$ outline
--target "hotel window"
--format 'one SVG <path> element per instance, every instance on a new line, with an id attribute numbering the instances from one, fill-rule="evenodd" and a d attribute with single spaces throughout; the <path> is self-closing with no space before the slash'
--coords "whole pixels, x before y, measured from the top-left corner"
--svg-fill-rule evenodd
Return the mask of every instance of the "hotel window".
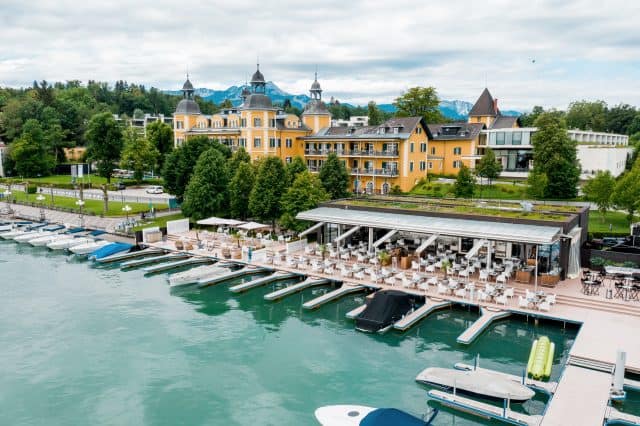
<path id="1" fill-rule="evenodd" d="M 246 139 L 244 138 L 239 138 L 238 141 L 238 145 L 242 147 L 246 147 Z"/>
<path id="2" fill-rule="evenodd" d="M 453 168 L 460 168 L 462 164 L 463 163 L 459 160 L 455 160 L 454 162 L 453 160 Z"/>
<path id="3" fill-rule="evenodd" d="M 426 170 L 426 162 L 424 161 L 420 161 L 419 165 L 420 171 L 422 171 Z"/>
<path id="4" fill-rule="evenodd" d="M 431 149 L 431 155 L 435 155 L 436 153 L 436 149 L 437 148 L 433 147 Z"/>
<path id="5" fill-rule="evenodd" d="M 421 127 L 417 127 L 415 132 L 417 133 L 415 134 L 420 134 L 422 133 L 422 129 Z"/>
<path id="6" fill-rule="evenodd" d="M 505 133 L 503 132 L 497 132 L 496 135 L 496 145 L 504 145 L 505 143 Z"/>
<path id="7" fill-rule="evenodd" d="M 414 163 L 412 160 L 409 164 L 409 171 L 412 172 L 413 172 L 414 168 Z"/>
<path id="8" fill-rule="evenodd" d="M 277 147 L 280 148 L 281 146 L 281 140 L 279 137 L 277 140 Z"/>
<path id="9" fill-rule="evenodd" d="M 292 139 L 288 138 L 284 140 L 286 141 L 285 142 L 286 148 L 292 148 Z"/>
<path id="10" fill-rule="evenodd" d="M 176 143 L 177 141 L 177 146 L 181 146 L 184 142 L 184 139 L 182 138 L 177 138 Z"/>
<path id="11" fill-rule="evenodd" d="M 259 138 L 254 138 L 254 148 L 260 148 L 261 146 L 261 139 Z"/>
<path id="12" fill-rule="evenodd" d="M 259 118 L 254 118 L 254 127 L 261 127 L 261 119 Z"/>
<path id="13" fill-rule="evenodd" d="M 270 119 L 270 127 L 276 127 L 276 120 L 274 119 Z"/>
<path id="14" fill-rule="evenodd" d="M 453 152 L 454 155 L 460 155 L 461 153 L 461 147 L 454 147 Z"/>
<path id="15" fill-rule="evenodd" d="M 242 118 L 241 121 L 241 127 L 243 127 L 243 128 L 247 126 L 247 123 L 246 118 Z"/>
<path id="16" fill-rule="evenodd" d="M 512 144 L 515 145 L 521 145 L 522 143 L 522 132 L 513 132 L 512 139 Z"/>
<path id="17" fill-rule="evenodd" d="M 276 146 L 276 139 L 274 138 L 269 138 L 269 147 L 271 148 L 275 148 Z"/>
<path id="18" fill-rule="evenodd" d="M 414 142 L 410 143 L 410 152 L 413 153 L 414 151 L 414 143 L 412 143 Z"/>
<path id="19" fill-rule="evenodd" d="M 421 143 L 420 146 L 420 152 L 426 152 L 427 150 L 427 144 L 425 143 Z"/>
<path id="20" fill-rule="evenodd" d="M 176 121 L 176 129 L 182 129 L 184 128 L 184 124 L 183 121 Z"/>
<path id="21" fill-rule="evenodd" d="M 292 157 L 286 157 L 285 162 L 287 163 L 291 163 L 292 159 Z"/>
<path id="22" fill-rule="evenodd" d="M 428 168 L 431 169 L 433 168 L 433 164 L 432 162 L 428 162 Z"/>

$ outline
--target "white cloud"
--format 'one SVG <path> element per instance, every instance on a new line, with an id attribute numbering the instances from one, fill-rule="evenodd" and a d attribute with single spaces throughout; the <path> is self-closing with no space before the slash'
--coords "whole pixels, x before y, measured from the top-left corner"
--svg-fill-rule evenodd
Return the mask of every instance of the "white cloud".
<path id="1" fill-rule="evenodd" d="M 217 2 L 203 1 L 180 2 L 160 0 L 131 2 L 119 0 L 105 2 L 60 0 L 56 2 L 4 0 L 0 20 L 0 39 L 4 40 L 0 60 L 0 84 L 17 86 L 44 79 L 51 81 L 74 79 L 113 81 L 121 79 L 167 89 L 180 87 L 188 68 L 197 87 L 222 88 L 243 82 L 254 70 L 258 54 L 266 77 L 291 93 L 306 92 L 317 64 L 325 94 L 353 103 L 389 102 L 407 88 L 416 85 L 434 85 L 444 99 L 474 100 L 486 83 L 505 108 L 528 108 L 535 104 L 563 107 L 574 99 L 603 99 L 610 103 L 626 102 L 640 105 L 640 85 L 637 72 L 640 55 L 640 30 L 634 21 L 640 10 L 637 1 L 608 0 L 606 8 L 597 0 L 515 2 L 506 0 L 479 2 L 453 0 L 373 2 L 361 0 L 343 1 L 331 0 L 308 6 L 294 0 Z"/>

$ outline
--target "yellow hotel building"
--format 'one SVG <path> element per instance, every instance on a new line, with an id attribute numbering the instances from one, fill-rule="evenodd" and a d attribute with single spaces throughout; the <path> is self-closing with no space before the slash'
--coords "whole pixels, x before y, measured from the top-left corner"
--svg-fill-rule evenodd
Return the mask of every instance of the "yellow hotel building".
<path id="1" fill-rule="evenodd" d="M 198 135 L 205 135 L 228 146 L 234 151 L 243 146 L 254 160 L 268 156 L 277 156 L 288 163 L 297 155 L 305 160 L 310 171 L 317 172 L 330 152 L 334 152 L 342 159 L 351 176 L 351 190 L 372 193 L 387 193 L 396 186 L 403 191 L 409 191 L 419 179 L 427 176 L 427 155 L 430 131 L 421 117 L 393 118 L 379 125 L 354 128 L 346 127 L 331 127 L 331 115 L 322 99 L 322 89 L 316 77 L 310 88 L 310 100 L 300 117 L 284 113 L 279 107 L 274 107 L 266 92 L 266 81 L 258 67 L 251 80 L 251 90 L 245 88 L 242 94 L 243 102 L 239 107 L 227 109 L 212 115 L 203 115 L 194 99 L 194 88 L 188 78 L 182 87 L 183 99 L 178 103 L 174 116 L 174 146 L 179 146 L 191 137 Z"/>

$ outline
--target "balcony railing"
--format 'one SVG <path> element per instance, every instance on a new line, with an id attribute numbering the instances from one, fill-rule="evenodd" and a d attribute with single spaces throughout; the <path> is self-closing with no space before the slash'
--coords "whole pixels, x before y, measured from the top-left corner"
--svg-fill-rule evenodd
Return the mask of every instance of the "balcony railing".
<path id="1" fill-rule="evenodd" d="M 377 176 L 396 177 L 399 175 L 398 168 L 383 168 L 379 169 L 371 168 L 351 168 L 351 175 L 366 175 Z"/>
<path id="2" fill-rule="evenodd" d="M 379 151 L 371 150 L 349 150 L 317 149 L 305 149 L 305 155 L 312 155 L 325 156 L 332 152 L 337 154 L 339 156 L 358 156 L 381 157 L 398 157 L 400 153 L 396 150 Z"/>

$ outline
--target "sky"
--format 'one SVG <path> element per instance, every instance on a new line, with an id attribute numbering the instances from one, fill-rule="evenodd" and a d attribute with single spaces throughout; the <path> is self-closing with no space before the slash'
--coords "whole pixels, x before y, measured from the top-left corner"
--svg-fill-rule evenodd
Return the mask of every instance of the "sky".
<path id="1" fill-rule="evenodd" d="M 570 101 L 601 99 L 612 105 L 622 102 L 640 106 L 640 0 L 543 0 L 521 1 L 401 0 L 385 1 L 335 0 L 307 2 L 285 0 L 271 1 L 240 0 L 140 1 L 2 0 L 0 19 L 0 86 L 28 86 L 34 81 L 94 80 L 112 82 L 121 79 L 163 89 L 180 89 L 188 71 L 194 86 L 221 89 L 244 83 L 255 70 L 258 57 L 264 77 L 291 94 L 307 93 L 316 69 L 326 98 L 332 96 L 345 103 L 364 104 L 370 100 L 388 104 L 411 86 L 434 86 L 442 99 L 474 101 L 486 85 L 504 109 L 529 110 L 534 104 L 565 109 Z"/>

